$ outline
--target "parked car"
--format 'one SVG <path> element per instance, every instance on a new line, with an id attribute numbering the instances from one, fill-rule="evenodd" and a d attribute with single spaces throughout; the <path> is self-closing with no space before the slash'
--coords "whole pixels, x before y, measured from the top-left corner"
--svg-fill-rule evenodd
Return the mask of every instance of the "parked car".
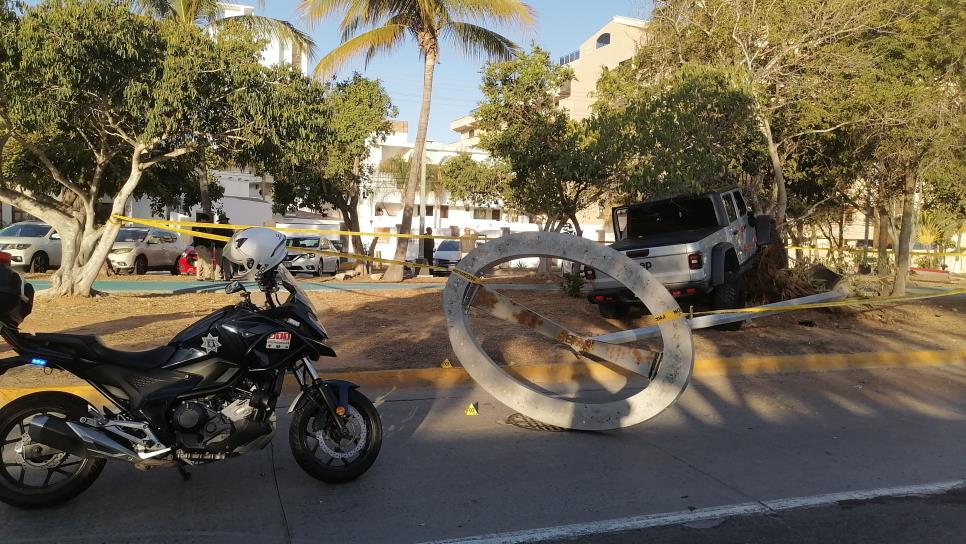
<path id="1" fill-rule="evenodd" d="M 151 270 L 165 270 L 176 276 L 180 273 L 179 261 L 184 247 L 175 233 L 159 229 L 149 228 L 128 227 L 121 228 L 113 246 L 108 255 L 109 262 L 113 269 L 139 275 L 145 274 Z"/>
<path id="2" fill-rule="evenodd" d="M 289 250 L 282 264 L 293 274 L 304 273 L 319 276 L 324 273 L 328 273 L 334 275 L 338 273 L 341 259 L 335 256 L 325 256 L 314 253 Z M 291 248 L 303 248 L 327 251 L 337 251 L 328 239 L 317 236 L 289 236 L 286 245 Z"/>
<path id="3" fill-rule="evenodd" d="M 59 235 L 51 226 L 41 222 L 33 221 L 26 221 L 12 224 L 0 231 L 0 250 L 7 252 L 11 255 L 11 266 L 31 272 L 47 272 L 50 268 L 60 266 L 61 256 L 61 240 Z"/>
<path id="4" fill-rule="evenodd" d="M 196 251 L 192 246 L 188 246 L 181 254 L 178 261 L 179 273 L 186 275 L 195 275 L 197 272 L 196 264 L 198 256 Z"/>
<path id="5" fill-rule="evenodd" d="M 443 267 L 450 269 L 454 268 L 461 258 L 460 242 L 457 240 L 443 240 L 436 248 L 433 254 L 433 265 Z M 431 275 L 445 275 L 449 273 L 437 270 L 432 270 Z"/>
<path id="6" fill-rule="evenodd" d="M 745 304 L 743 275 L 750 267 L 760 244 L 766 244 L 770 236 L 770 217 L 755 217 L 737 187 L 725 190 L 694 195 L 683 195 L 615 208 L 612 212 L 616 242 L 610 246 L 636 261 L 664 284 L 675 298 L 695 300 L 716 309 L 742 308 Z M 591 281 L 592 288 L 587 300 L 599 307 L 601 315 L 608 318 L 624 318 L 630 307 L 641 304 L 628 288 L 608 276 L 596 273 L 592 268 L 583 267 L 584 276 Z M 742 325 L 739 321 L 719 328 L 736 331 Z"/>

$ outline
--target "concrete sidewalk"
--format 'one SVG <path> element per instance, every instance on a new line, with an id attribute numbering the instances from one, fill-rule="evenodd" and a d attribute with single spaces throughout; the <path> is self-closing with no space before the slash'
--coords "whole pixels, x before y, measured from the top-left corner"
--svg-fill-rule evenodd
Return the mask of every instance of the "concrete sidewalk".
<path id="1" fill-rule="evenodd" d="M 48 511 L 19 511 L 0 505 L 0 542 L 337 542 L 407 543 L 515 531 L 644 515 L 855 490 L 956 480 L 966 477 L 966 366 L 941 366 L 899 369 L 853 370 L 801 374 L 704 376 L 695 380 L 677 404 L 650 422 L 617 432 L 543 432 L 508 424 L 509 412 L 478 388 L 365 390 L 378 401 L 387 437 L 375 467 L 358 482 L 333 487 L 312 480 L 295 465 L 287 446 L 288 417 L 283 417 L 273 447 L 233 461 L 195 468 L 193 480 L 184 483 L 174 470 L 141 473 L 123 465 L 109 465 L 99 482 L 73 503 Z M 480 416 L 464 416 L 464 407 L 471 402 L 479 403 Z"/>

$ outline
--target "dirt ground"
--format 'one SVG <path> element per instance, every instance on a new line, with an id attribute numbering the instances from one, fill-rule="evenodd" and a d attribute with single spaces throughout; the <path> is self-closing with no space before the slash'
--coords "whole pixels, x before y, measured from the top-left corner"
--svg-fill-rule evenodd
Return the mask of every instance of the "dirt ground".
<path id="1" fill-rule="evenodd" d="M 705 330 L 694 333 L 696 357 L 897 351 L 966 349 L 966 303 L 961 299 L 936 299 L 896 306 L 837 310 L 808 310 L 754 320 L 738 332 Z M 314 292 L 310 294 L 330 335 L 332 345 L 340 357 L 322 362 L 321 367 L 336 370 L 388 369 L 438 367 L 444 359 L 459 364 L 450 347 L 441 306 L 442 292 L 407 289 L 386 291 Z M 109 346 L 136 351 L 157 346 L 212 310 L 235 302 L 237 295 L 197 293 L 178 295 L 114 295 L 85 299 L 39 299 L 21 329 L 30 332 L 60 332 L 97 335 Z M 578 357 L 563 347 L 511 324 L 473 310 L 471 321 L 480 342 L 496 361 L 511 365 L 573 361 Z M 639 319 L 625 322 L 601 319 L 595 306 L 555 291 L 507 291 L 506 295 L 580 334 L 600 334 L 640 326 Z M 0 377 L 0 386 L 69 382 L 74 378 L 60 371 L 45 376 L 39 368 L 17 368 Z M 659 340 L 637 345 L 660 349 Z M 13 354 L 5 348 L 0 357 Z"/>

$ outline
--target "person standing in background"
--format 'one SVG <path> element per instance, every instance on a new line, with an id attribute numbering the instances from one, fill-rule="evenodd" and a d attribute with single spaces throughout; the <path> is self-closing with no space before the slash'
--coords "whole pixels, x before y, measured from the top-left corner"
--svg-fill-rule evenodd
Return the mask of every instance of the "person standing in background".
<path id="1" fill-rule="evenodd" d="M 434 238 L 424 238 L 422 241 L 424 262 L 428 265 L 433 265 L 433 256 L 435 248 Z M 425 230 L 425 235 L 432 236 L 432 229 L 428 227 Z M 432 269 L 426 268 L 427 271 Z"/>
<path id="2" fill-rule="evenodd" d="M 475 241 L 472 237 L 474 236 L 472 231 L 469 227 L 465 227 L 464 230 L 463 235 L 460 240 L 460 248 L 461 258 L 464 257 L 475 248 Z"/>
<path id="3" fill-rule="evenodd" d="M 212 255 L 212 240 L 202 237 L 195 236 L 193 239 L 193 245 L 197 254 L 196 269 L 196 279 L 200 281 L 206 281 L 212 279 L 213 270 Z M 199 212 L 196 216 L 196 221 L 202 223 L 210 222 L 212 218 L 207 214 Z M 211 234 L 210 229 L 197 227 L 192 230 L 199 233 L 206 234 Z"/>
<path id="4" fill-rule="evenodd" d="M 227 241 L 211 240 L 212 256 L 212 279 L 219 280 L 226 279 L 224 273 L 222 265 L 223 261 L 223 250 Z M 229 237 L 233 234 L 233 230 L 227 229 L 215 229 L 217 234 L 222 236 Z M 223 214 L 219 217 L 218 224 L 230 224 L 230 220 L 226 215 Z"/>

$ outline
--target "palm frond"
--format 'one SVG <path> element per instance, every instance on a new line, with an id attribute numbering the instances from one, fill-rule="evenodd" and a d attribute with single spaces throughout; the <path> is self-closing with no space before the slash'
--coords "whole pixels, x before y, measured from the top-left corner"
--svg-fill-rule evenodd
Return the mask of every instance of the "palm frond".
<path id="1" fill-rule="evenodd" d="M 479 56 L 499 60 L 509 60 L 520 47 L 511 40 L 495 32 L 477 25 L 464 22 L 452 22 L 444 28 L 443 36 L 451 41 L 468 56 Z"/>
<path id="2" fill-rule="evenodd" d="M 338 12 L 345 12 L 341 27 L 344 28 L 347 22 L 357 19 L 364 25 L 374 26 L 378 22 L 398 12 L 400 8 L 414 0 L 301 0 L 298 9 L 301 19 L 311 25 L 316 24 Z"/>
<path id="3" fill-rule="evenodd" d="M 379 52 L 390 51 L 402 42 L 408 30 L 407 26 L 390 23 L 363 33 L 348 40 L 322 58 L 315 69 L 315 76 L 320 77 L 325 77 L 333 73 L 346 63 L 356 56 L 365 54 L 366 64 Z"/>
<path id="4" fill-rule="evenodd" d="M 159 19 L 169 17 L 173 12 L 173 8 L 170 0 L 132 0 L 131 5 L 131 9 L 136 13 L 150 17 Z"/>
<path id="5" fill-rule="evenodd" d="M 270 39 L 274 38 L 282 42 L 288 42 L 311 57 L 315 52 L 316 45 L 308 34 L 298 29 L 290 22 L 263 16 L 243 15 L 214 20 L 210 23 L 214 28 L 238 25 L 252 31 L 261 37 Z"/>
<path id="6" fill-rule="evenodd" d="M 479 22 L 489 22 L 518 25 L 524 27 L 531 25 L 535 22 L 536 18 L 534 9 L 526 3 L 520 0 L 443 0 L 451 16 L 455 19 L 472 19 Z"/>

